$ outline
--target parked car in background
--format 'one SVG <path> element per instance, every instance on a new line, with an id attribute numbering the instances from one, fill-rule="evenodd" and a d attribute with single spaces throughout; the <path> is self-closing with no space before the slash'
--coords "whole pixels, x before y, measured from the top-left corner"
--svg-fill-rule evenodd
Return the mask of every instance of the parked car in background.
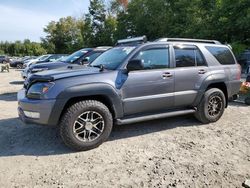
<path id="1" fill-rule="evenodd" d="M 68 56 L 68 54 L 48 54 L 48 55 L 45 59 L 41 60 L 38 61 L 33 63 L 33 65 L 36 64 L 45 63 L 54 62 L 60 59 Z"/>
<path id="2" fill-rule="evenodd" d="M 248 73 L 246 74 L 250 73 L 250 50 L 245 50 L 237 59 L 238 63 L 240 64 L 242 68 L 242 72 L 244 73 Z"/>
<path id="3" fill-rule="evenodd" d="M 25 68 L 31 65 L 32 64 L 33 64 L 39 61 L 43 61 L 44 60 L 50 56 L 50 54 L 45 54 L 47 55 L 42 55 L 38 57 L 33 58 L 29 60 L 24 61 L 23 68 Z"/>
<path id="4" fill-rule="evenodd" d="M 25 68 L 22 73 L 21 72 L 23 78 L 26 79 L 27 78 L 29 74 L 33 74 L 37 72 L 41 72 L 42 71 L 55 69 L 63 67 L 66 67 L 72 64 L 83 65 L 83 64 L 87 64 L 92 62 L 100 55 L 107 50 L 111 48 L 112 47 L 99 47 L 95 48 L 85 48 L 75 52 L 72 54 L 58 61 L 51 63 L 46 63 L 34 64 L 30 66 Z"/>
<path id="5" fill-rule="evenodd" d="M 17 60 L 21 58 L 19 57 L 9 57 L 10 62 L 16 61 Z"/>
<path id="6" fill-rule="evenodd" d="M 0 63 L 3 63 L 5 61 L 6 62 L 10 62 L 10 60 L 7 56 L 3 55 L 0 55 Z"/>
<path id="7" fill-rule="evenodd" d="M 14 60 L 10 62 L 10 66 L 14 68 L 22 69 L 23 67 L 24 62 L 35 58 L 35 56 L 25 56 L 25 57 Z"/>

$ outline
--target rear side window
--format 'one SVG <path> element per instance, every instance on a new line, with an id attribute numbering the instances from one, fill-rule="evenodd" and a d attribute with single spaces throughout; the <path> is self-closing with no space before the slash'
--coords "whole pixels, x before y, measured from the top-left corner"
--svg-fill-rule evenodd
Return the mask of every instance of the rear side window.
<path id="1" fill-rule="evenodd" d="M 220 64 L 224 65 L 228 65 L 235 64 L 235 61 L 232 54 L 228 48 L 224 47 L 218 47 L 210 46 L 206 46 L 206 49 L 217 59 Z"/>
<path id="2" fill-rule="evenodd" d="M 182 48 L 175 48 L 175 53 L 176 67 L 184 67 L 201 66 L 205 66 L 206 64 L 204 59 L 199 50 L 195 48 L 186 48 L 188 49 Z"/>

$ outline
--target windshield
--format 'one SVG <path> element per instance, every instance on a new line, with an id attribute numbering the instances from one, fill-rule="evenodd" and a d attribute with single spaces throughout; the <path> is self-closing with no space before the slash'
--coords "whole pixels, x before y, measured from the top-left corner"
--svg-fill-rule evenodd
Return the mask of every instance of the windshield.
<path id="1" fill-rule="evenodd" d="M 49 55 L 43 55 L 39 57 L 38 60 L 41 61 L 45 60 Z"/>
<path id="2" fill-rule="evenodd" d="M 24 57 L 22 58 L 19 59 L 23 61 L 30 59 L 30 57 Z"/>
<path id="3" fill-rule="evenodd" d="M 71 63 L 78 59 L 88 52 L 89 51 L 84 50 L 80 50 L 62 59 L 62 61 L 67 63 Z"/>
<path id="4" fill-rule="evenodd" d="M 131 51 L 135 49 L 135 47 L 116 47 L 114 48 L 109 50 L 104 53 L 98 57 L 97 58 L 97 59 L 93 61 L 90 66 L 98 66 L 103 65 L 103 67 L 107 69 L 114 70 L 118 68 L 118 67 L 125 59 L 131 52 Z"/>

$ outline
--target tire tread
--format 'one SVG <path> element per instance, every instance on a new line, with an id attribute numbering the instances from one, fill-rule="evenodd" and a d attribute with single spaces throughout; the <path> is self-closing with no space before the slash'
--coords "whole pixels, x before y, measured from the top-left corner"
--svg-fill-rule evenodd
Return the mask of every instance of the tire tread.
<path id="1" fill-rule="evenodd" d="M 112 129 L 112 122 L 113 124 L 112 116 L 108 108 L 102 103 L 98 101 L 94 100 L 85 100 L 76 103 L 69 107 L 63 115 L 60 122 L 60 135 L 62 139 L 66 146 L 75 150 L 82 151 L 84 151 L 92 149 L 97 147 L 105 141 L 108 137 Z M 86 107 L 91 107 L 98 108 L 101 110 L 106 114 L 107 114 L 107 117 L 111 123 L 108 133 L 109 134 L 104 135 L 104 136 L 97 144 L 88 146 L 83 146 L 75 143 L 73 139 L 72 140 L 72 136 L 68 130 L 67 132 L 67 126 L 72 123 L 72 119 L 71 119 L 73 114 L 81 110 Z M 107 125 L 108 124 L 104 125 L 107 126 Z"/>

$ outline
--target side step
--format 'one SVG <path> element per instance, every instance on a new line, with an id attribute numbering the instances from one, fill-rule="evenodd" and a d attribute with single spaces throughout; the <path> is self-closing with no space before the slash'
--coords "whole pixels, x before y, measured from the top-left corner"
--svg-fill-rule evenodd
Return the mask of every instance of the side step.
<path id="1" fill-rule="evenodd" d="M 171 117 L 183 115 L 195 113 L 195 109 L 189 109 L 185 110 L 180 110 L 176 111 L 168 112 L 157 114 L 143 116 L 127 118 L 123 119 L 117 119 L 116 122 L 119 125 L 125 124 L 129 124 L 141 122 L 146 121 L 158 119 Z"/>

